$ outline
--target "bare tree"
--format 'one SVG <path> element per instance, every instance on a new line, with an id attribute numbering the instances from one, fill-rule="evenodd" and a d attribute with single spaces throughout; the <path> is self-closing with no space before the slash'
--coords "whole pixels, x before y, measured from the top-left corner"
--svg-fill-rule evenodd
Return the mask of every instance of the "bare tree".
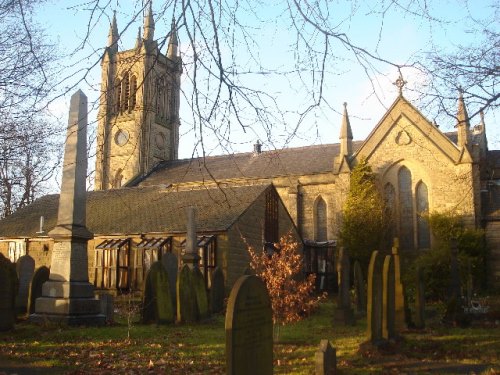
<path id="1" fill-rule="evenodd" d="M 493 3 L 482 19 L 476 19 L 471 11 L 467 24 L 476 24 L 473 33 L 483 33 L 486 39 L 477 41 L 465 49 L 458 45 L 440 51 L 429 40 L 428 49 L 415 54 L 409 60 L 401 61 L 386 56 L 388 50 L 381 47 L 391 36 L 386 34 L 385 25 L 390 19 L 399 18 L 402 22 L 417 21 L 432 35 L 434 28 L 446 28 L 451 21 L 435 10 L 436 5 L 427 1 L 401 0 L 355 1 L 293 0 L 277 1 L 244 0 L 228 2 L 209 0 L 168 0 L 154 2 L 155 19 L 173 17 L 185 47 L 183 51 L 184 77 L 191 84 L 183 86 L 183 93 L 192 110 L 192 118 L 183 118 L 183 124 L 189 124 L 197 133 L 201 148 L 201 155 L 205 155 L 204 138 L 207 133 L 216 138 L 222 146 L 231 149 L 235 125 L 246 132 L 254 132 L 259 139 L 264 132 L 268 146 L 278 146 L 275 128 L 282 127 L 279 147 L 286 146 L 305 122 L 314 122 L 313 115 L 324 108 L 331 110 L 338 105 L 329 103 L 325 92 L 333 86 L 337 77 L 346 66 L 356 66 L 373 86 L 373 93 L 377 93 L 377 77 L 390 71 L 404 73 L 411 69 L 419 70 L 425 77 L 412 88 L 420 95 L 423 102 L 437 105 L 437 111 L 454 113 L 458 86 L 463 88 L 465 98 L 472 98 L 473 114 L 498 106 L 498 4 Z M 88 33 L 103 19 L 110 20 L 113 10 L 117 10 L 121 20 L 121 33 L 126 32 L 134 22 L 141 19 L 149 4 L 149 0 L 137 0 L 125 6 L 108 0 L 92 0 L 75 7 L 89 11 Z M 361 14 L 378 24 L 378 35 L 365 35 L 364 40 L 351 27 L 351 19 Z M 283 83 L 288 83 L 294 100 L 290 106 L 283 105 L 282 94 L 276 87 L 283 87 Z M 469 0 L 454 0 L 450 6 L 469 8 Z M 284 43 L 280 49 L 269 51 L 265 46 L 274 40 L 273 48 L 281 39 Z M 159 48 L 165 48 L 169 35 L 158 38 Z M 82 48 L 89 42 L 88 34 L 77 48 Z M 130 21 L 123 26 L 123 15 L 128 15 Z M 287 65 L 282 62 L 284 53 L 288 59 Z M 89 65 L 96 66 L 97 59 Z"/>
<path id="2" fill-rule="evenodd" d="M 0 177 L 0 218 L 9 215 L 16 209 L 30 203 L 45 191 L 44 186 L 55 173 L 60 152 L 57 142 L 58 126 L 53 121 L 49 122 L 45 108 L 48 98 L 50 79 L 50 65 L 54 60 L 54 47 L 48 44 L 41 28 L 32 21 L 33 7 L 41 5 L 42 0 L 0 0 Z"/>

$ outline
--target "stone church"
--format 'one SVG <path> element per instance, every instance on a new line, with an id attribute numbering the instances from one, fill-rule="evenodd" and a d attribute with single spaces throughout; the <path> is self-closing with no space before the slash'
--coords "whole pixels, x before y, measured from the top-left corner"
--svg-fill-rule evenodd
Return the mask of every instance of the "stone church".
<path id="1" fill-rule="evenodd" d="M 468 226 L 485 228 L 492 255 L 490 264 L 495 284 L 499 285 L 500 275 L 500 217 L 500 151 L 488 150 L 484 118 L 474 127 L 470 123 L 463 97 L 458 98 L 455 132 L 444 133 L 404 97 L 401 79 L 399 95 L 365 140 L 353 142 L 353 132 L 345 103 L 338 143 L 264 151 L 258 141 L 251 152 L 194 159 L 178 159 L 180 78 L 182 73 L 182 62 L 179 55 L 176 29 L 173 23 L 165 55 L 160 51 L 154 37 L 154 21 L 150 10 L 144 20 L 143 35 L 139 33 L 134 49 L 118 51 L 118 30 L 115 17 L 110 28 L 107 48 L 102 61 L 102 88 L 98 118 L 98 131 L 95 188 L 94 197 L 128 196 L 141 202 L 141 190 L 158 189 L 174 193 L 241 189 L 258 186 L 272 186 L 259 191 L 277 192 L 277 198 L 261 197 L 263 217 L 280 210 L 280 228 L 293 231 L 304 242 L 306 251 L 306 270 L 328 278 L 334 271 L 330 261 L 341 223 L 341 213 L 349 188 L 351 170 L 362 159 L 366 159 L 378 177 L 379 188 L 397 220 L 394 233 L 399 237 L 402 251 L 424 251 L 431 248 L 433 239 L 427 223 L 421 216 L 427 212 L 453 212 L 462 216 Z M 260 244 L 275 242 L 284 230 L 270 230 L 267 225 L 273 221 L 262 219 Z M 0 222 L 0 235 L 5 241 L 30 234 L 3 229 Z M 126 225 L 121 230 L 118 239 L 137 237 L 138 230 Z M 101 239 L 118 233 L 110 227 L 99 233 Z M 141 228 L 140 233 L 157 232 L 156 228 Z M 137 238 L 126 246 L 133 247 L 142 244 Z M 205 207 L 219 205 L 206 198 Z M 96 248 L 110 246 L 95 241 Z M 150 216 L 158 212 L 148 206 Z M 114 204 L 120 205 L 120 200 L 115 199 Z M 248 200 L 249 207 L 256 201 Z M 189 194 L 182 198 L 189 201 Z"/>

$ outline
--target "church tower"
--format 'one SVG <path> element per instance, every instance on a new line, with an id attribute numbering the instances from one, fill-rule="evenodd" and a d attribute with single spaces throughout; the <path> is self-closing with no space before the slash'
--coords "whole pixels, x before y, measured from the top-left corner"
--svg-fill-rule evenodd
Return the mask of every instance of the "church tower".
<path id="1" fill-rule="evenodd" d="M 95 190 L 103 190 L 121 187 L 146 174 L 161 161 L 178 159 L 179 125 L 180 78 L 182 71 L 182 63 L 178 51 L 178 43 L 175 23 L 173 21 L 165 55 L 160 50 L 154 35 L 155 27 L 150 0 L 144 21 L 142 37 L 140 28 L 134 49 L 118 52 L 119 34 L 115 15 L 110 26 L 108 44 L 101 62 L 102 71 L 101 94 L 99 107 L 96 163 Z"/>

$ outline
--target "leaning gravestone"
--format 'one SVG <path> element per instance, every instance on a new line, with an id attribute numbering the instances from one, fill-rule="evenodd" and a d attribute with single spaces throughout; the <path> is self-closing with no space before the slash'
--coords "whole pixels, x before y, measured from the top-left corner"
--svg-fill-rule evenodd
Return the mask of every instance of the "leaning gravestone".
<path id="1" fill-rule="evenodd" d="M 240 277 L 235 284 L 230 294 L 225 320 L 226 340 L 226 374 L 231 375 L 251 375 L 255 374 L 266 375 L 273 373 L 273 330 L 271 302 L 265 285 L 261 279 L 256 276 L 249 275 Z"/>
<path id="2" fill-rule="evenodd" d="M 0 331 L 6 331 L 12 329 L 14 326 L 16 314 L 15 311 L 15 302 L 18 286 L 18 282 L 15 267 L 11 262 L 0 253 Z"/>
<path id="3" fill-rule="evenodd" d="M 217 266 L 211 276 L 211 285 L 209 297 L 210 297 L 210 309 L 212 313 L 218 313 L 223 311 L 224 305 L 225 290 L 224 277 L 222 270 Z"/>
<path id="4" fill-rule="evenodd" d="M 354 268 L 354 283 L 356 294 L 356 308 L 358 313 L 366 313 L 366 297 L 365 282 L 362 270 L 361 265 L 359 261 L 355 261 L 353 268 Z"/>
<path id="5" fill-rule="evenodd" d="M 162 255 L 161 262 L 166 270 L 168 274 L 170 290 L 172 301 L 172 305 L 175 311 L 177 298 L 176 295 L 176 286 L 178 270 L 179 266 L 178 265 L 178 259 L 176 255 L 172 253 L 167 253 Z"/>
<path id="6" fill-rule="evenodd" d="M 157 261 L 152 264 L 146 275 L 143 292 L 142 310 L 142 323 L 151 323 L 164 324 L 174 322 L 174 311 L 171 302 L 170 290 L 168 276 L 167 272 L 161 263 Z"/>
<path id="7" fill-rule="evenodd" d="M 325 339 L 320 341 L 320 345 L 318 350 L 315 354 L 315 375 L 336 375 L 336 349 L 332 347 L 331 343 Z"/>
<path id="8" fill-rule="evenodd" d="M 186 263 L 178 274 L 177 282 L 176 286 L 177 288 L 177 319 L 180 322 L 195 322 L 198 318 L 198 311 L 196 297 L 194 290 L 191 269 Z"/>
<path id="9" fill-rule="evenodd" d="M 395 301 L 394 268 L 393 258 L 391 255 L 387 255 L 384 260 L 383 267 L 383 272 L 382 276 L 383 280 L 382 285 L 383 290 L 382 293 L 382 303 L 383 307 L 382 314 L 382 337 L 387 340 L 396 337 L 395 328 Z"/>
<path id="10" fill-rule="evenodd" d="M 375 343 L 382 339 L 382 314 L 383 309 L 382 304 L 382 271 L 384 258 L 378 251 L 374 251 L 371 256 L 368 272 L 367 304 L 367 332 L 368 340 Z"/>
<path id="11" fill-rule="evenodd" d="M 40 266 L 42 267 L 37 268 L 33 274 L 29 287 L 29 291 L 28 302 L 27 310 L 29 314 L 33 314 L 35 311 L 35 303 L 36 299 L 42 296 L 42 284 L 49 280 L 50 269 L 45 266 Z"/>
<path id="12" fill-rule="evenodd" d="M 206 319 L 209 315 L 208 297 L 204 279 L 204 275 L 198 267 L 194 267 L 192 270 L 192 278 L 198 313 L 198 319 Z"/>
<path id="13" fill-rule="evenodd" d="M 16 309 L 17 313 L 23 314 L 27 312 L 28 299 L 29 291 L 29 285 L 33 275 L 35 266 L 35 261 L 30 255 L 24 255 L 20 257 L 16 263 L 16 269 L 18 277 L 19 283 L 19 289 L 16 298 Z"/>

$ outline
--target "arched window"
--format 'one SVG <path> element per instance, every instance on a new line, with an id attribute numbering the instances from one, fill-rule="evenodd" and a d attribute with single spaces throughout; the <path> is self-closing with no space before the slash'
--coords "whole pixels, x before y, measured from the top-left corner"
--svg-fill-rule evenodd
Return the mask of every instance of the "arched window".
<path id="1" fill-rule="evenodd" d="M 399 233 L 401 249 L 414 249 L 414 224 L 412 188 L 412 178 L 410 170 L 403 166 L 399 171 L 398 177 L 399 199 L 399 211 L 400 215 L 399 220 L 399 226 L 400 228 Z"/>
<path id="2" fill-rule="evenodd" d="M 131 110 L 135 109 L 136 103 L 137 84 L 137 80 L 135 76 L 133 75 L 132 74 L 130 81 L 130 110 Z"/>
<path id="3" fill-rule="evenodd" d="M 122 111 L 127 111 L 129 108 L 130 88 L 129 74 L 127 73 L 126 72 L 122 80 Z"/>
<path id="4" fill-rule="evenodd" d="M 328 240 L 327 225 L 327 205 L 322 197 L 318 197 L 316 201 L 314 214 L 315 222 L 314 220 L 315 226 L 315 240 L 319 242 Z"/>
<path id="5" fill-rule="evenodd" d="M 115 113 L 118 114 L 121 112 L 121 99 L 122 91 L 120 78 L 116 80 L 115 91 Z"/>
<path id="6" fill-rule="evenodd" d="M 420 182 L 417 186 L 416 191 L 416 198 L 417 220 L 417 227 L 418 249 L 426 249 L 430 248 L 430 233 L 428 221 L 425 219 L 424 215 L 428 212 L 429 208 L 428 197 L 428 190 L 426 185 L 424 182 Z"/>

